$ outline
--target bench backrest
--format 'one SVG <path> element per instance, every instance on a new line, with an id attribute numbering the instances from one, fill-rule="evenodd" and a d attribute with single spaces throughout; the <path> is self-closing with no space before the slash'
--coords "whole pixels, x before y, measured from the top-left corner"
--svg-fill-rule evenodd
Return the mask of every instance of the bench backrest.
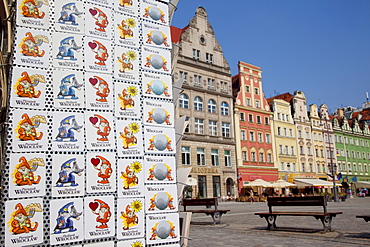
<path id="1" fill-rule="evenodd" d="M 309 196 L 305 197 L 269 197 L 267 198 L 267 202 L 269 209 L 270 214 L 272 211 L 272 207 L 275 206 L 322 206 L 325 214 L 326 212 L 327 214 L 327 202 L 325 197 L 323 196 Z"/>
<path id="2" fill-rule="evenodd" d="M 216 198 L 203 198 L 199 199 L 183 199 L 183 201 L 182 203 L 184 207 L 185 212 L 186 210 L 186 206 L 207 206 L 205 207 L 215 206 L 216 211 L 217 210 L 218 204 L 218 199 Z"/>

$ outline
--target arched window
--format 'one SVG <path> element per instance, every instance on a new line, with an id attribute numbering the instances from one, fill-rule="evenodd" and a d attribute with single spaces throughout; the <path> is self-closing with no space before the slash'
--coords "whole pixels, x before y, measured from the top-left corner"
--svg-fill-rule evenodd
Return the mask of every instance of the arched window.
<path id="1" fill-rule="evenodd" d="M 179 106 L 182 108 L 187 108 L 188 110 L 189 106 L 189 98 L 186 94 L 182 94 L 180 95 Z"/>
<path id="2" fill-rule="evenodd" d="M 216 102 L 212 99 L 211 98 L 208 102 L 208 112 L 211 113 L 216 113 Z"/>
<path id="3" fill-rule="evenodd" d="M 221 114 L 224 115 L 229 115 L 229 107 L 228 103 L 224 102 L 222 102 L 221 105 Z"/>
<path id="4" fill-rule="evenodd" d="M 200 111 L 204 110 L 203 109 L 203 100 L 198 96 L 197 95 L 194 99 L 194 109 Z"/>

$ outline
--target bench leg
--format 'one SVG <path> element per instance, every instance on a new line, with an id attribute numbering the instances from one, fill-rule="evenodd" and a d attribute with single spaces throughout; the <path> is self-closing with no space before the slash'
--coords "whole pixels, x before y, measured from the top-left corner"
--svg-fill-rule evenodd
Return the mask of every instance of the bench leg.
<path id="1" fill-rule="evenodd" d="M 323 225 L 323 230 L 324 232 L 331 231 L 332 231 L 331 224 L 332 220 L 332 216 L 330 215 L 331 216 L 315 217 L 316 219 L 320 219 Z"/>
<path id="2" fill-rule="evenodd" d="M 261 219 L 263 217 L 267 221 L 268 227 L 267 225 L 267 230 L 270 230 L 272 226 L 272 228 L 277 228 L 276 225 L 276 221 L 277 215 L 272 215 L 264 216 L 260 215 Z"/>
<path id="3" fill-rule="evenodd" d="M 213 224 L 221 224 L 221 218 L 222 214 L 219 212 L 214 212 L 216 213 L 211 214 L 213 220 Z"/>

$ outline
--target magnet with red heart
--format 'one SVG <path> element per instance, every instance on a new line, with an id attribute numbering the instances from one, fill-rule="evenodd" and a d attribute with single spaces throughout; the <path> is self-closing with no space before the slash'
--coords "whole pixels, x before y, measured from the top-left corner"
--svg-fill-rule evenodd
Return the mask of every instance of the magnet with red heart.
<path id="1" fill-rule="evenodd" d="M 89 9 L 90 14 L 94 16 L 99 12 L 95 9 Z"/>
<path id="2" fill-rule="evenodd" d="M 89 208 L 94 211 L 99 207 L 99 203 L 97 202 L 90 202 L 89 204 Z"/>
<path id="3" fill-rule="evenodd" d="M 95 49 L 97 46 L 98 45 L 94 42 L 88 42 L 88 44 L 91 49 Z"/>
<path id="4" fill-rule="evenodd" d="M 91 161 L 91 163 L 95 166 L 96 166 L 100 163 L 100 159 L 96 158 L 92 158 Z"/>
<path id="5" fill-rule="evenodd" d="M 89 120 L 94 126 L 99 120 L 99 118 L 97 117 L 90 117 Z"/>
<path id="6" fill-rule="evenodd" d="M 98 83 L 98 79 L 96 78 L 89 78 L 89 82 L 94 86 Z"/>

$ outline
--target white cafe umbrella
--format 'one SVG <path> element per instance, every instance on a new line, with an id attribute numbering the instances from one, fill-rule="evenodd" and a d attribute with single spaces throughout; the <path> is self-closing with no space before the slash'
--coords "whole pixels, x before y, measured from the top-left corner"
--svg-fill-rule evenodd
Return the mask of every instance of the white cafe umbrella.
<path id="1" fill-rule="evenodd" d="M 244 186 L 253 187 L 272 187 L 272 184 L 262 179 L 257 179 L 253 181 L 246 185 Z"/>
<path id="2" fill-rule="evenodd" d="M 292 183 L 290 183 L 284 180 L 278 180 L 276 181 L 273 183 L 272 182 L 272 187 L 276 188 L 280 188 L 293 187 L 298 186 Z"/>

